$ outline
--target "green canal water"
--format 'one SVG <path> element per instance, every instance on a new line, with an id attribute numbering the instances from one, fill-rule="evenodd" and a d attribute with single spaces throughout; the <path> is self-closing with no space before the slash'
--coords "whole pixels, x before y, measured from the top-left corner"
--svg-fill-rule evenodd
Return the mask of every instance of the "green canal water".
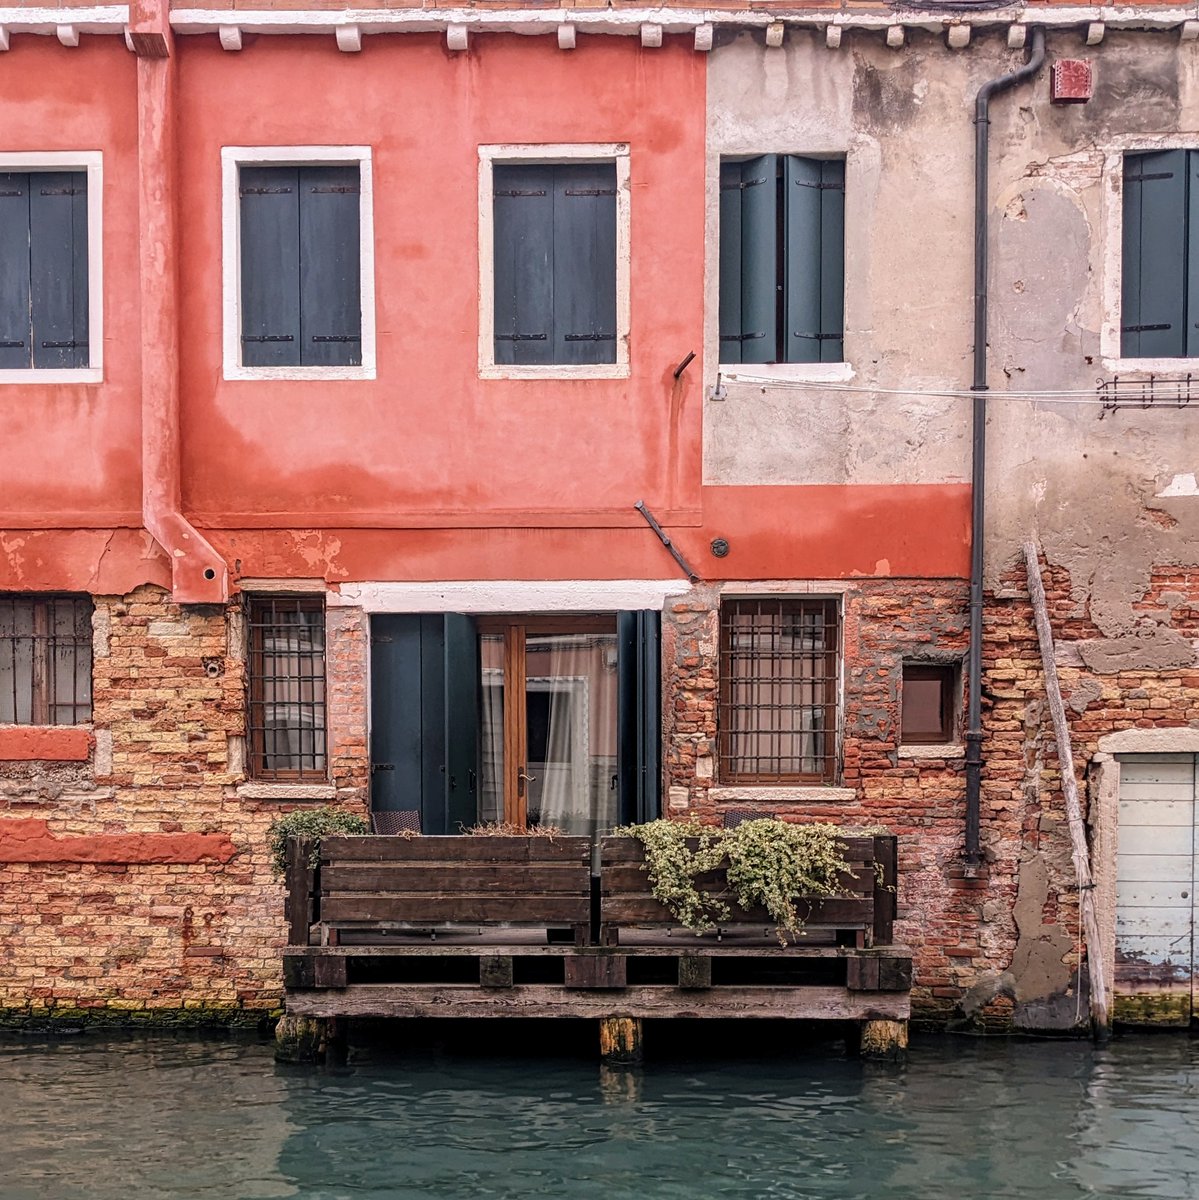
<path id="1" fill-rule="evenodd" d="M 695 1025 L 693 1056 L 671 1054 L 635 1072 L 607 1072 L 575 1050 L 480 1056 L 437 1044 L 357 1051 L 342 1069 L 277 1067 L 269 1045 L 255 1041 L 135 1039 L 0 1040 L 0 1196 L 5 1200 L 157 1200 L 161 1198 L 501 1198 L 811 1200 L 1133 1197 L 1199 1199 L 1199 1042 L 1182 1037 L 1128 1037 L 1097 1051 L 1085 1043 L 952 1039 L 918 1040 L 904 1068 L 860 1063 L 830 1045 L 710 1060 L 702 1050 L 710 1034 Z"/>

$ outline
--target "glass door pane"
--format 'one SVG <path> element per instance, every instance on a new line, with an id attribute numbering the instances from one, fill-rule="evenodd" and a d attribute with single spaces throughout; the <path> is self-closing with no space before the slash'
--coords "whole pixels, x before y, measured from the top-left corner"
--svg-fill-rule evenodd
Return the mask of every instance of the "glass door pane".
<path id="1" fill-rule="evenodd" d="M 480 748 L 481 770 L 478 820 L 483 823 L 502 823 L 505 818 L 504 794 L 505 790 L 504 736 L 505 635 L 501 634 L 485 634 L 480 637 L 481 682 L 480 695 Z"/>
<path id="2" fill-rule="evenodd" d="M 528 629 L 525 644 L 525 674 L 526 818 L 528 824 L 554 826 L 571 835 L 597 836 L 617 824 L 619 812 L 617 763 L 617 640 L 613 622 L 613 632 L 537 633 L 535 625 Z"/>

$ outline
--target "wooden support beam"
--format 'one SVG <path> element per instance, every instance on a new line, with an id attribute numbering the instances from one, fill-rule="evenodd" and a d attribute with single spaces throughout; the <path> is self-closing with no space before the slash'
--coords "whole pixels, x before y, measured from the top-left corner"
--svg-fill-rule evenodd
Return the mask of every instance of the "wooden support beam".
<path id="1" fill-rule="evenodd" d="M 564 964 L 564 979 L 566 989 L 624 989 L 627 985 L 627 956 L 586 954 L 567 957 Z"/>
<path id="2" fill-rule="evenodd" d="M 712 958 L 704 955 L 682 955 L 678 961 L 678 985 L 681 990 L 703 990 L 712 988 Z"/>
<path id="3" fill-rule="evenodd" d="M 1039 547 L 1036 541 L 1028 541 L 1023 547 L 1029 590 L 1039 642 L 1048 704 L 1052 717 L 1080 904 L 1090 983 L 1090 1003 L 1093 1031 L 1096 1037 L 1105 1037 L 1109 1027 L 1108 987 L 1090 858 L 1080 800 L 1069 729 L 1057 671 L 1052 629 L 1039 562 Z"/>
<path id="4" fill-rule="evenodd" d="M 859 1053 L 861 1057 L 878 1060 L 896 1061 L 905 1057 L 908 1046 L 908 1022 L 904 1020 L 875 1019 L 862 1022 L 860 1030 Z"/>
<path id="5" fill-rule="evenodd" d="M 275 1056 L 276 1061 L 286 1063 L 316 1063 L 324 1060 L 328 1051 L 333 1029 L 333 1020 L 300 1016 L 288 1013 L 281 1017 L 276 1025 L 275 1036 L 276 1045 Z"/>
<path id="6" fill-rule="evenodd" d="M 602 1061 L 607 1065 L 630 1066 L 641 1063 L 643 1053 L 641 1020 L 629 1017 L 603 1017 L 599 1023 L 600 1051 Z"/>
<path id="7" fill-rule="evenodd" d="M 309 940 L 309 929 L 313 921 L 312 898 L 315 885 L 315 873 L 310 864 L 312 842 L 304 839 L 290 838 L 287 845 L 285 916 L 288 926 L 288 940 L 290 945 L 307 945 Z"/>
<path id="8" fill-rule="evenodd" d="M 480 985 L 485 988 L 512 988 L 514 980 L 514 972 L 512 956 L 482 956 L 479 961 L 479 971 Z"/>

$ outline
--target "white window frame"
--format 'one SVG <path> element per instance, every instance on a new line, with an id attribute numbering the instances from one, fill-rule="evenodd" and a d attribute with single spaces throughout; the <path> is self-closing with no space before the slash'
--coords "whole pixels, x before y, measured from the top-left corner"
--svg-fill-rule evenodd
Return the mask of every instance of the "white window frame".
<path id="1" fill-rule="evenodd" d="M 1102 178 L 1104 244 L 1103 265 L 1102 319 L 1100 333 L 1100 354 L 1104 369 L 1115 374 L 1136 376 L 1193 370 L 1199 358 L 1191 357 L 1154 358 L 1121 356 L 1122 259 L 1124 194 L 1123 189 L 1124 159 L 1126 154 L 1180 149 L 1199 150 L 1199 133 L 1178 133 L 1158 136 L 1133 135 L 1112 139 L 1108 144 L 1104 159 Z"/>
<path id="2" fill-rule="evenodd" d="M 223 310 L 223 376 L 225 380 L 372 380 L 376 378 L 375 272 L 372 151 L 370 146 L 226 146 L 221 148 L 222 176 Z M 349 163 L 358 165 L 360 178 L 360 286 L 362 363 L 354 366 L 334 365 L 244 366 L 241 355 L 241 263 L 239 173 L 241 165 L 280 166 L 340 165 Z"/>
<path id="3" fill-rule="evenodd" d="M 62 172 L 85 171 L 87 177 L 89 366 L 81 368 L 0 368 L 0 383 L 44 384 L 67 383 L 103 383 L 103 247 L 102 240 L 103 172 L 101 151 L 51 151 L 47 152 L 0 152 L 0 172 Z"/>
<path id="4" fill-rule="evenodd" d="M 630 299 L 630 152 L 628 143 L 584 143 L 576 144 L 509 144 L 479 145 L 479 376 L 484 379 L 620 379 L 629 377 Z M 494 218 L 493 167 L 497 164 L 553 164 L 569 162 L 615 163 L 616 173 L 616 359 L 615 363 L 581 364 L 496 364 L 494 350 Z"/>
<path id="5" fill-rule="evenodd" d="M 712 349 L 707 360 L 715 363 L 722 382 L 737 384 L 759 385 L 790 381 L 836 383 L 849 383 L 857 376 L 850 353 L 849 315 L 852 261 L 847 248 L 863 244 L 858 235 L 858 213 L 850 198 L 868 195 L 870 190 L 858 179 L 864 165 L 853 148 L 721 149 L 708 155 L 708 268 L 705 282 L 706 312 L 706 341 Z M 843 273 L 843 360 L 835 363 L 720 363 L 719 301 L 720 297 L 720 190 L 721 162 L 727 160 L 744 160 L 765 154 L 791 154 L 820 159 L 842 159 L 845 164 L 845 187 L 844 238 L 846 250 Z"/>

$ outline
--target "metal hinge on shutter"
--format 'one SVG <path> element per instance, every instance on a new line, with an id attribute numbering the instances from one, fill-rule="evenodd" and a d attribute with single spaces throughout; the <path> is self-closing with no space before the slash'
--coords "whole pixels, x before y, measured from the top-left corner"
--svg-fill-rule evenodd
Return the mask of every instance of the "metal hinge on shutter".
<path id="1" fill-rule="evenodd" d="M 15 198 L 24 196 L 24 191 L 20 189 L 15 190 L 0 190 L 0 198 Z"/>
<path id="2" fill-rule="evenodd" d="M 244 335 L 241 340 L 244 342 L 257 343 L 273 343 L 290 342 L 294 341 L 294 335 L 262 335 L 258 336 Z"/>
<path id="3" fill-rule="evenodd" d="M 348 343 L 362 341 L 359 335 L 311 335 L 311 341 L 315 343 Z"/>
<path id="4" fill-rule="evenodd" d="M 748 333 L 724 335 L 720 336 L 720 341 L 739 342 L 762 339 L 768 335 L 764 332 L 752 332 Z"/>
<path id="5" fill-rule="evenodd" d="M 0 349 L 19 348 L 24 348 L 26 343 L 22 340 L 20 341 L 0 341 Z"/>
<path id="6" fill-rule="evenodd" d="M 310 190 L 312 194 L 360 194 L 360 187 L 349 185 L 335 185 L 333 186 L 312 186 Z"/>
<path id="7" fill-rule="evenodd" d="M 294 189 L 284 186 L 278 187 L 271 187 L 244 187 L 239 190 L 240 196 L 272 195 L 291 194 Z"/>
<path id="8" fill-rule="evenodd" d="M 832 182 L 818 181 L 808 181 L 795 178 L 794 182 L 797 186 L 815 189 L 816 190 L 833 190 L 841 192 L 845 192 L 845 186 L 843 182 L 839 181 Z"/>
<path id="9" fill-rule="evenodd" d="M 1132 174 L 1124 176 L 1125 182 L 1138 182 L 1162 180 L 1166 180 L 1174 178 L 1174 172 L 1162 172 L 1160 173 Z"/>
<path id="10" fill-rule="evenodd" d="M 496 340 L 501 341 L 522 342 L 547 340 L 547 334 L 543 333 L 528 334 L 522 333 L 516 333 L 512 334 L 496 334 Z"/>
<path id="11" fill-rule="evenodd" d="M 85 194 L 85 189 L 69 187 L 61 188 L 44 188 L 40 189 L 40 195 L 45 196 L 71 196 Z"/>
<path id="12" fill-rule="evenodd" d="M 771 182 L 770 177 L 757 177 L 747 180 L 730 182 L 721 184 L 721 190 L 744 190 L 751 187 Z"/>
<path id="13" fill-rule="evenodd" d="M 567 342 L 591 342 L 612 341 L 616 340 L 616 334 L 590 333 L 584 334 L 565 334 L 563 339 Z"/>
<path id="14" fill-rule="evenodd" d="M 503 190 L 496 190 L 493 194 L 497 197 L 517 198 L 524 197 L 543 197 L 548 193 L 543 189 L 532 189 L 528 190 L 516 189 L 507 189 Z"/>
<path id="15" fill-rule="evenodd" d="M 88 346 L 88 342 L 84 341 L 51 341 L 43 340 L 40 345 L 46 349 L 69 349 L 84 348 Z"/>
<path id="16" fill-rule="evenodd" d="M 792 336 L 808 340 L 827 341 L 839 341 L 844 336 L 840 333 L 833 334 L 821 333 L 805 333 L 798 331 L 794 331 Z"/>
<path id="17" fill-rule="evenodd" d="M 566 196 L 590 197 L 607 196 L 616 196 L 616 188 L 606 189 L 572 189 L 568 188 L 563 190 Z"/>
<path id="18" fill-rule="evenodd" d="M 1121 332 L 1137 332 L 1160 331 L 1166 331 L 1172 329 L 1172 324 L 1168 323 L 1164 324 L 1152 324 L 1130 325 L 1121 327 Z M 1199 323 L 1195 326 L 1199 329 Z"/>

